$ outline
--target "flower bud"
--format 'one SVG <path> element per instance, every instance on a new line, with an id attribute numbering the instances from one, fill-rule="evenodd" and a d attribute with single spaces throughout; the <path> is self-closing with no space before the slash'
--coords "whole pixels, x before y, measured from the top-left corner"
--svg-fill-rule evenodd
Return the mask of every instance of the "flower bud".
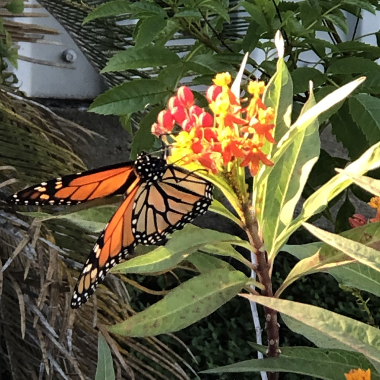
<path id="1" fill-rule="evenodd" d="M 185 119 L 187 119 L 187 114 L 185 108 L 182 106 L 177 106 L 171 109 L 171 114 L 177 124 L 181 125 Z"/>
<path id="2" fill-rule="evenodd" d="M 168 104 L 168 108 L 171 112 L 175 107 L 181 106 L 181 103 L 177 97 L 178 96 L 173 96 L 169 99 Z"/>
<path id="3" fill-rule="evenodd" d="M 203 112 L 199 117 L 199 122 L 201 126 L 205 128 L 208 127 L 212 127 L 213 125 L 213 119 L 212 115 L 206 112 Z"/>
<path id="4" fill-rule="evenodd" d="M 165 131 L 171 131 L 174 125 L 174 121 L 173 117 L 170 112 L 171 111 L 166 110 L 164 110 L 159 113 L 157 118 L 157 122 L 167 130 Z"/>
<path id="5" fill-rule="evenodd" d="M 162 135 L 167 133 L 167 130 L 161 125 L 157 123 L 154 123 L 151 127 L 151 133 L 156 136 L 159 137 Z"/>
<path id="6" fill-rule="evenodd" d="M 187 108 L 191 107 L 193 105 L 194 101 L 194 96 L 192 92 L 188 87 L 184 86 L 183 86 L 179 88 L 177 92 L 177 97 L 181 105 Z"/>
<path id="7" fill-rule="evenodd" d="M 367 224 L 367 221 L 364 215 L 360 214 L 354 214 L 353 216 L 348 218 L 349 219 L 349 223 L 352 228 L 358 227 Z"/>
<path id="8" fill-rule="evenodd" d="M 194 120 L 186 119 L 181 125 L 182 129 L 187 132 L 189 132 L 195 125 Z"/>
<path id="9" fill-rule="evenodd" d="M 196 115 L 198 118 L 203 112 L 203 111 L 199 106 L 195 105 L 194 105 L 190 107 L 189 112 L 190 115 Z"/>
<path id="10" fill-rule="evenodd" d="M 213 85 L 209 87 L 206 93 L 206 97 L 207 99 L 210 103 L 216 100 L 218 95 L 222 92 L 222 87 L 214 85 Z"/>

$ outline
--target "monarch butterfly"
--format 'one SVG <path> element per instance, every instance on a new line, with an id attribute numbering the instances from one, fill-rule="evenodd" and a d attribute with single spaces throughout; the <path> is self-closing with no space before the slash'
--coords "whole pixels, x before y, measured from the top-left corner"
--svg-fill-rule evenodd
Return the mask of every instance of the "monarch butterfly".
<path id="1" fill-rule="evenodd" d="M 111 195 L 124 194 L 125 198 L 101 234 L 89 255 L 80 275 L 71 300 L 71 308 L 77 308 L 87 301 L 99 283 L 103 281 L 108 271 L 128 255 L 137 244 L 151 245 L 160 242 L 170 233 L 176 230 L 182 229 L 185 224 L 190 222 L 197 216 L 206 212 L 212 201 L 212 184 L 195 173 L 167 163 L 165 159 L 152 156 L 142 152 L 134 162 L 121 163 L 80 173 L 56 178 L 28 188 L 17 193 L 8 199 L 10 203 L 30 205 L 41 205 L 50 204 L 71 205 Z"/>

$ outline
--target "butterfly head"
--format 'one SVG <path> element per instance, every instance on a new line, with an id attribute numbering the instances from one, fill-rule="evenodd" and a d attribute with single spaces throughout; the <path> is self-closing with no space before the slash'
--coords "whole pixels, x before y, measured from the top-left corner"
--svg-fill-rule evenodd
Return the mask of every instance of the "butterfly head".
<path id="1" fill-rule="evenodd" d="M 161 180 L 164 173 L 167 167 L 166 160 L 152 156 L 142 151 L 137 157 L 135 164 L 135 169 L 137 173 L 144 181 L 149 182 L 153 182 Z"/>

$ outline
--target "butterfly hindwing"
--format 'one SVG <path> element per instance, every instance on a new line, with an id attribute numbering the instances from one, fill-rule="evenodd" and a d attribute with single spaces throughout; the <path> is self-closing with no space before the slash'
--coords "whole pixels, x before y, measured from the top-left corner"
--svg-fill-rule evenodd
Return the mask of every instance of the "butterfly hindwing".
<path id="1" fill-rule="evenodd" d="M 87 301 L 96 288 L 98 284 L 102 282 L 110 269 L 128 255 L 129 252 L 135 247 L 136 243 L 135 239 L 132 233 L 131 224 L 132 215 L 135 196 L 138 189 L 138 179 L 131 187 L 127 196 L 113 216 L 108 224 L 98 239 L 85 264 L 80 275 L 74 291 L 71 303 L 71 308 L 77 308 Z"/>
<path id="2" fill-rule="evenodd" d="M 176 230 L 182 229 L 185 224 L 189 223 L 196 217 L 206 212 L 212 200 L 212 184 L 193 173 L 190 173 L 180 168 L 171 165 L 167 165 L 160 180 L 149 184 L 143 184 L 136 195 L 135 205 L 132 220 L 133 233 L 137 243 L 144 244 L 155 244 L 164 239 L 166 235 Z"/>
<path id="3" fill-rule="evenodd" d="M 111 195 L 119 194 L 123 194 L 136 177 L 134 170 L 133 162 L 114 165 L 56 178 L 30 187 L 15 194 L 7 200 L 10 203 L 32 205 L 44 205 L 46 204 L 53 205 L 57 204 L 62 205 L 71 205 Z"/>

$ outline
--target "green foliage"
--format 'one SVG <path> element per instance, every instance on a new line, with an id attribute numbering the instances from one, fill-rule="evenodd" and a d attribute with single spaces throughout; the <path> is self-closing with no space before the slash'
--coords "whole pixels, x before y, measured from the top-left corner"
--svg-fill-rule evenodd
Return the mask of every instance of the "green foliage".
<path id="1" fill-rule="evenodd" d="M 96 373 L 95 380 L 115 380 L 115 375 L 113 367 L 113 362 L 110 349 L 109 348 L 106 341 L 103 336 L 99 332 L 98 339 L 98 358 L 97 369 Z"/>

